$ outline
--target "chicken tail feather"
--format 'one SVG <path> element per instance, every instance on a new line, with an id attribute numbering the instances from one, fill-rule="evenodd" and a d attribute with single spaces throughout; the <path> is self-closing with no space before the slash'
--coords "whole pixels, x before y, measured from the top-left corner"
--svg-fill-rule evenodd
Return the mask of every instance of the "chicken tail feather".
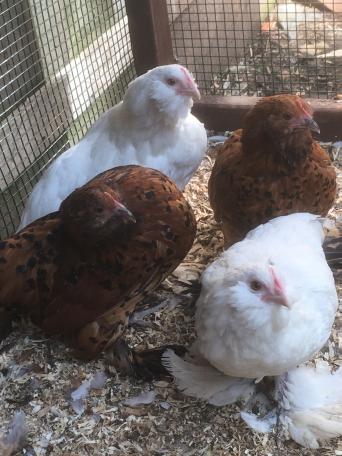
<path id="1" fill-rule="evenodd" d="M 315 368 L 304 366 L 295 369 L 280 377 L 278 381 L 277 392 L 278 402 L 283 411 L 280 415 L 280 419 L 288 430 L 292 438 L 298 443 L 308 448 L 319 448 L 319 442 L 342 435 L 342 367 L 332 373 L 327 365 L 322 365 Z"/>
<path id="2" fill-rule="evenodd" d="M 240 399 L 245 399 L 250 396 L 254 389 L 253 380 L 227 376 L 221 373 L 208 364 L 194 364 L 182 359 L 171 350 L 167 350 L 163 356 L 163 364 L 175 379 L 177 387 L 186 395 L 206 400 L 213 405 L 220 406 L 234 403 Z"/>

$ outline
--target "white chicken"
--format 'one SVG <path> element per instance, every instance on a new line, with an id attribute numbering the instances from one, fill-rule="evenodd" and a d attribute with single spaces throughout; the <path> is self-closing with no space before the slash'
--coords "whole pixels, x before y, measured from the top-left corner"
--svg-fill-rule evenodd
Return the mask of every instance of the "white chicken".
<path id="1" fill-rule="evenodd" d="M 341 371 L 335 378 L 329 371 L 320 376 L 311 369 L 296 371 L 298 365 L 309 360 L 323 347 L 330 335 L 338 304 L 338 300 L 332 273 L 327 264 L 322 247 L 324 235 L 322 219 L 317 216 L 306 213 L 298 213 L 279 217 L 249 232 L 245 239 L 229 248 L 205 270 L 202 279 L 202 292 L 197 302 L 196 321 L 197 338 L 190 350 L 190 357 L 184 361 L 169 349 L 164 355 L 164 364 L 175 378 L 177 385 L 185 394 L 206 400 L 213 405 L 229 404 L 240 399 L 247 399 L 257 391 L 255 381 L 267 376 L 278 376 L 276 399 L 281 410 L 280 417 L 295 440 L 306 446 L 315 447 L 318 440 L 342 434 L 342 385 L 337 393 L 328 397 L 322 390 L 325 384 L 327 392 L 331 387 L 332 381 L 337 386 Z M 260 423 L 252 414 L 242 413 L 243 418 L 253 428 L 268 431 L 275 423 L 275 414 Z M 330 416 L 330 428 L 323 416 Z M 307 394 L 305 390 L 310 383 L 310 389 Z"/>
<path id="2" fill-rule="evenodd" d="M 310 359 L 325 343 L 329 337 L 338 304 L 338 300 L 332 273 L 326 262 L 322 247 L 324 235 L 322 223 L 317 216 L 305 213 L 279 217 L 251 231 L 243 241 L 237 243 L 227 250 L 205 270 L 202 280 L 202 291 L 197 304 L 196 322 L 197 338 L 195 346 L 198 353 L 220 371 L 231 376 L 251 378 L 279 375 Z"/>
<path id="3" fill-rule="evenodd" d="M 28 200 L 21 218 L 19 230 L 36 219 L 58 209 L 62 201 L 76 188 L 84 184 L 96 175 L 111 168 L 122 165 L 137 164 L 159 170 L 174 180 L 178 187 L 182 190 L 198 167 L 207 149 L 207 138 L 204 126 L 190 113 L 194 99 L 200 99 L 200 94 L 196 84 L 187 69 L 176 64 L 154 68 L 131 82 L 122 101 L 102 115 L 80 142 L 61 155 L 51 164 L 33 190 Z"/>

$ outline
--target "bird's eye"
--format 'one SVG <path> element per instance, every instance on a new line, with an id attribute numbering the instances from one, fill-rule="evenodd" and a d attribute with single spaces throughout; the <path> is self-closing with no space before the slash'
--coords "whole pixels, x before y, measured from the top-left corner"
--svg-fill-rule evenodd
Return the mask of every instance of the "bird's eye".
<path id="1" fill-rule="evenodd" d="M 250 286 L 251 290 L 256 291 L 258 291 L 262 289 L 262 283 L 256 280 L 254 280 L 250 282 Z"/>
<path id="2" fill-rule="evenodd" d="M 283 115 L 284 119 L 289 120 L 293 117 L 291 113 L 286 113 Z"/>
<path id="3" fill-rule="evenodd" d="M 167 81 L 166 81 L 169 86 L 174 86 L 176 84 L 176 80 L 173 78 L 168 78 Z"/>
<path id="4" fill-rule="evenodd" d="M 97 209 L 96 207 L 96 212 L 98 213 L 102 213 L 103 212 L 103 208 L 102 207 L 98 207 Z"/>

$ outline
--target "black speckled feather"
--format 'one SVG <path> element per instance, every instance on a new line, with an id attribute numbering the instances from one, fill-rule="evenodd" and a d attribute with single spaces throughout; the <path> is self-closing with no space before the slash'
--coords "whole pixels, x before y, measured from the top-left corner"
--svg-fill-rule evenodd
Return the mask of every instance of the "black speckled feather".
<path id="1" fill-rule="evenodd" d="M 137 303 L 158 286 L 161 281 L 177 267 L 192 246 L 196 230 L 196 222 L 191 208 L 173 182 L 158 171 L 138 166 L 123 166 L 103 173 L 81 188 L 76 190 L 62 203 L 60 211 L 35 221 L 16 235 L 0 243 L 0 320 L 9 322 L 16 314 L 26 314 L 49 334 L 63 334 L 72 338 L 81 356 L 92 357 L 119 337 L 125 328 L 129 316 L 134 310 Z"/>
<path id="2" fill-rule="evenodd" d="M 246 116 L 244 129 L 236 131 L 220 148 L 209 182 L 209 198 L 214 211 L 216 220 L 222 223 L 226 247 L 240 240 L 253 228 L 275 217 L 296 212 L 309 212 L 325 216 L 333 204 L 336 193 L 336 172 L 327 153 L 313 140 L 309 128 L 305 128 L 305 123 L 311 120 L 309 106 L 299 97 L 286 95 L 263 98 Z M 303 127 L 290 129 L 291 122 L 300 123 Z"/>

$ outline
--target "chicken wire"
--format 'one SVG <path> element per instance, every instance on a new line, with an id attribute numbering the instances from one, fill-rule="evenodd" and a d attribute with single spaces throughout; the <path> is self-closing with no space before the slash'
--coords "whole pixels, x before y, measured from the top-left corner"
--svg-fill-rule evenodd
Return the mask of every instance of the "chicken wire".
<path id="1" fill-rule="evenodd" d="M 217 95 L 249 95 L 264 96 L 279 93 L 296 93 L 317 98 L 332 98 L 342 92 L 342 0 L 216 0 L 167 0 L 172 32 L 174 52 L 179 62 L 185 64 L 194 72 L 201 91 L 206 94 Z"/>
<path id="2" fill-rule="evenodd" d="M 124 0 L 0 0 L 0 158 L 0 234 L 2 239 L 15 230 L 27 196 L 45 168 L 56 156 L 78 141 L 100 114 L 121 100 L 128 84 L 135 76 Z"/>

